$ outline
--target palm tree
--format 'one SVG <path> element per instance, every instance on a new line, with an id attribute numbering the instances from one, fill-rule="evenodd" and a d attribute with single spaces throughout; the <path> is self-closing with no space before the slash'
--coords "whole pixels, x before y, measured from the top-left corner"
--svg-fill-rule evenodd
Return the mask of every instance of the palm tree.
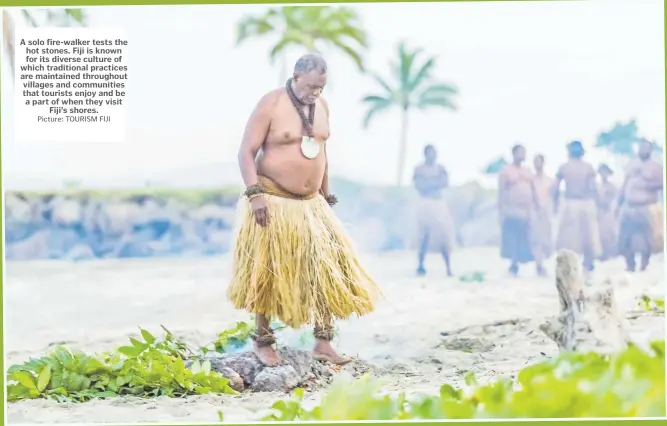
<path id="1" fill-rule="evenodd" d="M 276 58 L 283 56 L 288 47 L 298 47 L 310 52 L 321 53 L 321 49 L 325 46 L 332 47 L 341 51 L 351 58 L 360 70 L 364 70 L 363 52 L 367 47 L 367 37 L 357 13 L 352 9 L 345 7 L 317 6 L 286 6 L 270 9 L 262 15 L 247 17 L 237 25 L 237 47 L 249 38 L 272 36 L 277 36 L 277 40 L 269 52 L 270 62 L 274 63 Z M 285 72 L 283 63 L 283 73 Z"/>
<path id="2" fill-rule="evenodd" d="M 21 9 L 20 11 L 23 18 L 29 26 L 34 27 L 41 26 L 41 23 L 48 25 L 55 24 L 62 27 L 75 26 L 81 26 L 85 25 L 86 17 L 82 9 L 64 8 L 66 9 L 47 9 L 41 10 L 29 9 Z M 15 55 L 15 50 L 14 37 L 16 26 L 13 18 L 9 10 L 5 8 L 2 12 L 4 47 L 13 76 L 14 71 Z M 41 12 L 43 19 L 38 18 Z"/>
<path id="3" fill-rule="evenodd" d="M 483 170 L 483 173 L 487 175 L 495 175 L 499 174 L 502 170 L 508 163 L 504 157 L 500 157 L 489 163 Z"/>
<path id="4" fill-rule="evenodd" d="M 397 61 L 391 64 L 396 81 L 391 85 L 376 73 L 372 76 L 381 87 L 384 93 L 369 95 L 363 98 L 362 102 L 369 106 L 363 121 L 363 125 L 366 129 L 374 117 L 379 113 L 395 106 L 400 108 L 401 114 L 401 125 L 398 163 L 396 173 L 396 183 L 399 187 L 402 183 L 407 146 L 409 112 L 415 109 L 422 110 L 433 108 L 457 110 L 451 98 L 458 93 L 456 88 L 450 85 L 433 81 L 432 72 L 436 62 L 435 57 L 429 57 L 421 61 L 422 49 L 410 49 L 402 42 L 398 44 L 397 52 L 398 56 Z"/>

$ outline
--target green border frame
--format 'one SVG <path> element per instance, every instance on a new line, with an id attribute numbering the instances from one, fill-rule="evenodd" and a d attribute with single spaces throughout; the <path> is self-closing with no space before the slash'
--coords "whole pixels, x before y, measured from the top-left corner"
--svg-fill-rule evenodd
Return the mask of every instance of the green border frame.
<path id="1" fill-rule="evenodd" d="M 306 0 L 197 0 L 192 3 L 181 0 L 0 0 L 0 7 L 26 7 L 101 6 L 156 5 L 197 5 L 220 4 L 286 4 L 343 3 L 414 3 L 437 2 L 489 2 L 493 1 L 522 2 L 586 1 L 584 0 L 350 0 L 346 1 L 334 0 L 325 1 Z M 666 419 L 601 419 L 545 420 L 521 419 L 494 421 L 467 420 L 429 421 L 416 422 L 398 421 L 333 422 L 317 422 L 318 425 L 331 426 L 336 426 L 348 424 L 376 424 L 380 425 L 399 423 L 403 426 L 419 426 L 425 424 L 435 424 L 442 425 L 454 423 L 467 424 L 490 424 L 499 426 L 532 425 L 561 426 L 605 426 L 609 424 L 615 424 L 651 426 L 666 425 Z M 5 384 L 4 327 L 0 341 L 0 349 L 3 355 L 0 359 L 0 369 L 2 376 L 0 390 L 0 399 L 5 405 Z M 0 328 L 4 325 L 4 292 L 0 290 Z M 4 259 L 4 225 L 0 229 L 0 259 Z M 4 260 L 0 266 L 0 289 L 4 280 Z M 2 425 L 6 422 L 6 411 L 3 406 Z M 1 201 L 2 209 L 0 215 L 4 215 L 4 193 Z M 2 183 L 2 165 L 0 161 L 0 187 Z M 665 64 L 666 71 L 665 82 L 667 88 L 667 58 Z M 663 29 L 665 41 L 667 47 L 667 31 Z M 279 424 L 294 424 L 291 422 L 275 422 Z M 221 423 L 211 423 L 210 426 L 219 426 Z M 170 423 L 158 423 L 163 426 Z M 301 424 L 313 422 L 298 422 Z M 223 423 L 229 425 L 234 423 Z"/>

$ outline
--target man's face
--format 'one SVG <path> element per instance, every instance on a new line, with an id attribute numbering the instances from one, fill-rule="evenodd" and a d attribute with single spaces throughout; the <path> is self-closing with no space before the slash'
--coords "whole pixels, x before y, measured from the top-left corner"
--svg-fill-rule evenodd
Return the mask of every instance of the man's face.
<path id="1" fill-rule="evenodd" d="M 604 181 L 608 181 L 611 175 L 611 174 L 608 170 L 604 169 L 601 169 L 599 173 L 602 180 Z"/>
<path id="2" fill-rule="evenodd" d="M 322 92 L 327 82 L 327 77 L 326 73 L 321 73 L 317 71 L 311 71 L 311 73 L 294 75 L 294 92 L 300 102 L 304 104 L 314 104 Z"/>
<path id="3" fill-rule="evenodd" d="M 535 170 L 539 172 L 542 172 L 544 167 L 544 159 L 540 156 L 536 156 L 538 157 L 535 157 L 533 162 Z"/>
<path id="4" fill-rule="evenodd" d="M 652 151 L 652 145 L 648 142 L 641 142 L 639 145 L 638 150 L 638 154 L 639 158 L 645 160 L 651 157 Z"/>
<path id="5" fill-rule="evenodd" d="M 435 161 L 437 156 L 436 150 L 432 147 L 429 147 L 424 150 L 425 160 L 430 163 L 431 163 Z"/>
<path id="6" fill-rule="evenodd" d="M 516 149 L 513 155 L 515 161 L 518 162 L 523 162 L 525 159 L 525 149 L 522 147 L 520 147 Z"/>

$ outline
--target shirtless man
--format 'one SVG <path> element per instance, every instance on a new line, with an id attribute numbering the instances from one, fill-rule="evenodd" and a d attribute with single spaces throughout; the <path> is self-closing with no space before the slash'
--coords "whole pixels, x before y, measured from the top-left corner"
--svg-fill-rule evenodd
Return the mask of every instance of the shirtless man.
<path id="1" fill-rule="evenodd" d="M 424 149 L 424 162 L 415 168 L 413 181 L 420 198 L 418 202 L 418 275 L 425 275 L 424 260 L 429 247 L 441 253 L 445 263 L 447 275 L 451 277 L 452 273 L 450 262 L 450 257 L 453 246 L 454 234 L 452 219 L 448 206 L 443 197 L 443 191 L 448 185 L 448 175 L 446 169 L 436 162 L 437 152 L 433 145 L 427 145 Z"/>
<path id="2" fill-rule="evenodd" d="M 663 245 L 663 220 L 662 209 L 659 194 L 663 189 L 663 172 L 661 164 L 652 159 L 653 144 L 648 141 L 641 141 L 638 148 L 638 158 L 629 165 L 619 197 L 618 212 L 620 225 L 619 240 L 619 251 L 625 259 L 627 270 L 633 272 L 636 268 L 635 254 L 639 252 L 641 259 L 640 269 L 645 270 L 648 266 L 650 257 L 653 252 L 659 252 Z"/>
<path id="3" fill-rule="evenodd" d="M 327 80 L 327 64 L 319 55 L 309 54 L 300 58 L 295 64 L 293 77 L 282 87 L 271 91 L 260 100 L 248 121 L 238 155 L 240 170 L 247 189 L 239 201 L 233 257 L 233 275 L 227 294 L 233 306 L 256 314 L 255 353 L 260 361 L 269 366 L 286 363 L 275 348 L 276 338 L 269 324 L 272 318 L 294 328 L 314 323 L 314 358 L 341 365 L 351 360 L 340 356 L 331 345 L 333 338 L 333 320 L 365 314 L 373 310 L 373 298 L 378 288 L 359 263 L 350 240 L 331 207 L 337 201 L 329 192 L 327 159 L 325 145 L 330 135 L 328 105 L 321 96 Z"/>
<path id="4" fill-rule="evenodd" d="M 613 174 L 612 169 L 606 164 L 601 164 L 598 168 L 598 173 L 600 177 L 597 189 L 598 195 L 597 199 L 598 219 L 601 247 L 601 252 L 600 261 L 605 261 L 615 257 L 618 252 L 617 223 L 617 216 L 615 213 L 615 206 L 618 194 L 618 188 L 610 179 Z"/>
<path id="5" fill-rule="evenodd" d="M 554 212 L 557 213 L 559 209 L 560 187 L 565 182 L 564 203 L 557 236 L 557 249 L 568 249 L 584 256 L 583 266 L 589 272 L 594 269 L 594 261 L 599 255 L 601 251 L 600 245 L 596 201 L 597 196 L 596 185 L 596 172 L 592 165 L 584 160 L 585 151 L 580 141 L 574 141 L 567 145 L 569 160 L 560 167 L 556 175 L 556 181 L 554 191 Z"/>
<path id="6" fill-rule="evenodd" d="M 531 218 L 531 237 L 533 252 L 535 258 L 537 273 L 540 276 L 546 276 L 546 271 L 542 263 L 552 254 L 553 248 L 552 233 L 552 204 L 554 184 L 554 179 L 544 173 L 544 156 L 540 154 L 534 157 L 533 163 L 535 171 L 534 180 L 534 185 L 539 201 L 538 206 L 533 210 Z"/>
<path id="7" fill-rule="evenodd" d="M 501 225 L 501 256 L 511 262 L 509 270 L 512 275 L 517 276 L 519 269 L 519 264 L 534 261 L 530 238 L 530 224 L 531 212 L 539 206 L 539 200 L 535 190 L 533 172 L 523 165 L 526 155 L 525 148 L 521 145 L 515 145 L 512 149 L 513 162 L 505 166 L 499 175 L 499 198 L 498 203 Z"/>

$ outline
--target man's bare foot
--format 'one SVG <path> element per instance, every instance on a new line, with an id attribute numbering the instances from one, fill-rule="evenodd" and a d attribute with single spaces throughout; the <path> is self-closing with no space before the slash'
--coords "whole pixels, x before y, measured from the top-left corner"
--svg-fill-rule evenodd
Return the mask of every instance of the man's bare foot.
<path id="1" fill-rule="evenodd" d="M 269 367 L 272 367 L 282 365 L 289 364 L 289 362 L 280 356 L 279 352 L 272 346 L 254 344 L 254 352 L 257 357 L 261 363 Z"/>
<path id="2" fill-rule="evenodd" d="M 417 270 L 417 276 L 424 276 L 426 275 L 426 271 L 425 268 L 420 266 Z"/>
<path id="3" fill-rule="evenodd" d="M 329 341 L 318 339 L 316 342 L 315 347 L 313 351 L 313 359 L 321 361 L 326 361 L 339 366 L 342 366 L 352 361 L 350 358 L 344 357 L 339 355 L 334 349 Z"/>

